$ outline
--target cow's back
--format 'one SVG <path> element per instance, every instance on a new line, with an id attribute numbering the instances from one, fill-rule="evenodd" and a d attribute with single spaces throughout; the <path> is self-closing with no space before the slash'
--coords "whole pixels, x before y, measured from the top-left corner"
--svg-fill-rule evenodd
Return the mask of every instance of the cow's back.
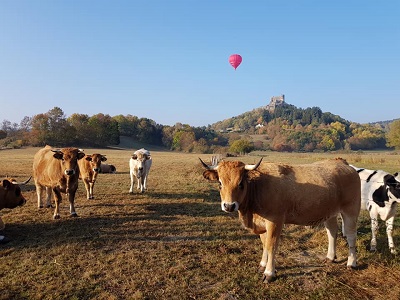
<path id="1" fill-rule="evenodd" d="M 261 210 L 268 218 L 268 215 L 274 216 L 285 215 L 286 223 L 291 223 L 303 225 L 321 222 L 339 212 L 341 208 L 346 206 L 353 207 L 355 211 L 359 211 L 360 203 L 360 182 L 358 174 L 355 170 L 342 160 L 327 160 L 310 164 L 298 165 L 288 165 L 272 163 L 262 163 L 258 169 L 259 173 L 256 182 L 259 197 L 255 199 L 262 202 L 254 206 L 262 207 Z"/>

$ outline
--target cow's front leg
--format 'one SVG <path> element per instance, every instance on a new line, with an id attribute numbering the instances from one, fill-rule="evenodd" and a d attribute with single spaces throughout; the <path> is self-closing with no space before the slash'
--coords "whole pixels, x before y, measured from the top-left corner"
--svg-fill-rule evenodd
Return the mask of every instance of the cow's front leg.
<path id="1" fill-rule="evenodd" d="M 396 251 L 393 239 L 393 232 L 394 216 L 390 218 L 386 221 L 386 229 L 388 240 L 388 245 L 390 250 L 392 254 L 397 254 L 397 251 Z"/>
<path id="2" fill-rule="evenodd" d="M 337 241 L 338 225 L 336 216 L 325 221 L 325 225 L 328 237 L 328 245 L 327 260 L 333 262 L 336 258 L 336 245 Z M 348 234 L 346 231 L 346 235 Z"/>
<path id="3" fill-rule="evenodd" d="M 89 182 L 89 199 L 94 199 L 94 192 L 93 194 L 94 186 L 94 180 L 93 182 Z"/>
<path id="4" fill-rule="evenodd" d="M 91 199 L 90 190 L 90 184 L 87 180 L 83 180 L 85 187 L 86 192 L 87 194 L 87 198 L 88 200 Z"/>
<path id="5" fill-rule="evenodd" d="M 267 263 L 268 255 L 266 244 L 267 236 L 267 234 L 265 233 L 261 234 L 260 233 L 260 238 L 262 243 L 263 249 L 262 258 L 260 262 L 259 269 L 259 271 L 263 273 L 265 271 Z"/>
<path id="6" fill-rule="evenodd" d="M 144 182 L 145 178 L 142 176 L 140 179 L 140 189 L 141 193 L 144 193 Z"/>
<path id="7" fill-rule="evenodd" d="M 141 178 L 137 178 L 137 190 L 141 190 Z"/>
<path id="8" fill-rule="evenodd" d="M 275 260 L 275 255 L 278 247 L 280 235 L 282 230 L 283 224 L 281 223 L 276 223 L 267 221 L 266 228 L 267 230 L 266 235 L 266 239 L 264 243 L 267 250 L 267 262 L 266 267 L 264 273 L 263 281 L 267 283 L 274 281 L 276 279 Z"/>
<path id="9" fill-rule="evenodd" d="M 62 198 L 60 191 L 56 188 L 53 189 L 55 204 L 55 208 L 53 216 L 53 219 L 59 219 L 60 217 L 59 210 L 59 206 L 61 202 Z"/>
<path id="10" fill-rule="evenodd" d="M 70 205 L 70 216 L 73 217 L 78 217 L 78 216 L 75 210 L 74 203 L 75 195 L 76 191 L 72 191 L 70 190 L 68 194 L 67 193 Z"/>
<path id="11" fill-rule="evenodd" d="M 129 192 L 131 194 L 133 193 L 134 183 L 134 174 L 131 172 L 130 171 L 131 184 Z"/>

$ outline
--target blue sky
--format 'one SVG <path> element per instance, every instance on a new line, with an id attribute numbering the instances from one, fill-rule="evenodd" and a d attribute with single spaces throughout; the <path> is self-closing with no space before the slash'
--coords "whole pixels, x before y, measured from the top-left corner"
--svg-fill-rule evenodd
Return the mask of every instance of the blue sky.
<path id="1" fill-rule="evenodd" d="M 23 117 L 44 113 L 57 106 L 68 116 L 74 113 L 88 114 L 131 115 L 149 118 L 162 125 L 173 125 L 178 122 L 195 126 L 206 126 L 268 104 L 271 97 L 284 94 L 286 102 L 301 108 L 319 106 L 323 111 L 337 114 L 350 121 L 363 123 L 400 118 L 400 1 L 327 1 L 295 0 L 291 1 L 159 0 L 124 1 L 72 0 L 0 0 L 0 123 L 4 120 L 19 123 Z M 244 60 L 235 72 L 228 62 L 228 57 L 235 53 L 241 54 Z"/>

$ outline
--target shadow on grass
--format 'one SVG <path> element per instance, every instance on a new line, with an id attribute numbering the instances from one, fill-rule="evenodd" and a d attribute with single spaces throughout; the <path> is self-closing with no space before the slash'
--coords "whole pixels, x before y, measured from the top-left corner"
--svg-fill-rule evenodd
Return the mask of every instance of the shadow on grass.
<path id="1" fill-rule="evenodd" d="M 212 204 L 204 202 L 200 203 L 184 203 L 180 202 L 146 203 L 89 203 L 76 208 L 80 217 L 74 218 L 68 216 L 64 206 L 59 220 L 52 220 L 53 208 L 32 211 L 32 221 L 27 220 L 21 223 L 8 223 L 4 234 L 11 240 L 8 244 L 0 245 L 0 257 L 12 249 L 20 249 L 34 247 L 50 247 L 54 245 L 67 245 L 71 243 L 81 243 L 101 245 L 123 241 L 132 242 L 163 242 L 161 243 L 196 241 L 202 242 L 207 241 L 235 241 L 243 239 L 259 239 L 256 235 L 231 234 L 237 232 L 240 227 L 240 223 L 237 219 L 237 214 L 231 215 L 224 214 L 220 209 L 219 203 Z M 213 217 L 228 217 L 224 223 L 214 222 Z"/>

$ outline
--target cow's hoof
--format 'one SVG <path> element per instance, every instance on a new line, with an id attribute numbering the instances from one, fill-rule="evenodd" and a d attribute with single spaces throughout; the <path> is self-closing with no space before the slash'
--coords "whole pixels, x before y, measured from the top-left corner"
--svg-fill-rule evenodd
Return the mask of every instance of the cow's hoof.
<path id="1" fill-rule="evenodd" d="M 336 255 L 334 259 L 329 259 L 331 258 L 325 257 L 326 258 L 322 261 L 325 262 L 327 264 L 331 264 L 336 263 L 337 256 L 336 258 Z"/>
<path id="2" fill-rule="evenodd" d="M 394 248 L 390 248 L 390 250 L 391 254 L 397 255 L 395 254 L 397 254 L 397 250 Z"/>
<path id="3" fill-rule="evenodd" d="M 41 205 L 37 207 L 39 208 L 37 209 L 41 209 L 44 208 L 44 207 L 45 206 Z"/>
<path id="4" fill-rule="evenodd" d="M 52 205 L 51 204 L 47 204 L 46 207 L 47 208 L 52 208 Z"/>
<path id="5" fill-rule="evenodd" d="M 264 272 L 266 268 L 267 267 L 263 266 L 260 265 L 258 269 L 258 270 L 260 273 L 264 273 Z"/>
<path id="6" fill-rule="evenodd" d="M 263 283 L 270 283 L 276 280 L 276 276 L 266 275 L 264 273 L 263 278 Z"/>
<path id="7" fill-rule="evenodd" d="M 58 214 L 57 214 L 53 216 L 53 219 L 57 220 L 55 219 L 60 219 L 60 215 Z"/>
<path id="8" fill-rule="evenodd" d="M 71 213 L 70 216 L 74 218 L 78 217 L 77 213 L 75 212 L 73 213 Z"/>

